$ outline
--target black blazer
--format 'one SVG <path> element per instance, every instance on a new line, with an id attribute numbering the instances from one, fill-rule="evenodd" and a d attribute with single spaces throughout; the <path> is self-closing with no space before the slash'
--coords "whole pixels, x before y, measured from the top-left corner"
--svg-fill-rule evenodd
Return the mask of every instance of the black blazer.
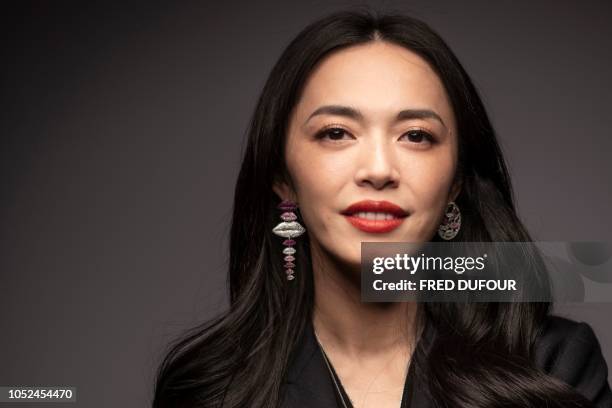
<path id="1" fill-rule="evenodd" d="M 588 324 L 553 315 L 549 317 L 545 330 L 536 344 L 535 359 L 537 366 L 547 373 L 560 379 L 571 386 L 594 403 L 597 408 L 612 408 L 612 393 L 607 379 L 608 371 L 607 365 L 603 357 L 599 343 L 592 329 Z M 335 387 L 315 338 L 312 322 L 308 322 L 303 338 L 295 356 L 290 364 L 287 378 L 283 384 L 281 408 L 341 408 L 337 401 Z M 404 404 L 411 408 L 431 408 L 432 404 L 424 390 L 424 386 L 413 379 L 413 366 L 410 365 L 403 396 Z M 427 325 L 419 341 L 425 342 L 424 346 L 425 350 L 435 335 L 435 330 L 432 325 Z"/>

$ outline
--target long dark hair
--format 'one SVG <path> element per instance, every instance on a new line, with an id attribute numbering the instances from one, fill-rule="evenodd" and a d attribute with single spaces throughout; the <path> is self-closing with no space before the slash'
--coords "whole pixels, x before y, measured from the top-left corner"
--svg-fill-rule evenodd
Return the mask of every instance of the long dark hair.
<path id="1" fill-rule="evenodd" d="M 298 238 L 297 278 L 288 285 L 282 269 L 280 243 L 270 230 L 277 223 L 279 199 L 272 190 L 273 182 L 280 179 L 292 184 L 283 158 L 289 115 L 299 99 L 305 81 L 317 62 L 330 53 L 350 46 L 381 40 L 402 46 L 416 53 L 431 65 L 443 83 L 455 114 L 459 141 L 459 157 L 457 175 L 462 181 L 462 190 L 456 201 L 463 214 L 462 228 L 455 240 L 479 242 L 510 241 L 529 242 L 531 238 L 516 214 L 511 182 L 493 129 L 477 91 L 456 57 L 442 39 L 426 23 L 407 16 L 392 14 L 383 15 L 364 8 L 337 12 L 308 25 L 286 48 L 273 68 L 258 100 L 250 125 L 248 140 L 236 186 L 231 229 L 229 277 L 230 306 L 227 311 L 189 331 L 171 346 L 158 371 L 153 407 L 277 407 L 280 403 L 281 385 L 294 352 L 312 312 L 314 289 L 308 235 Z M 536 368 L 532 360 L 535 342 L 550 312 L 550 302 L 423 303 L 418 306 L 418 321 L 434 322 L 438 334 L 426 356 L 420 343 L 414 354 L 417 375 L 426 380 L 431 399 L 440 407 L 587 407 L 592 405 L 569 386 Z"/>

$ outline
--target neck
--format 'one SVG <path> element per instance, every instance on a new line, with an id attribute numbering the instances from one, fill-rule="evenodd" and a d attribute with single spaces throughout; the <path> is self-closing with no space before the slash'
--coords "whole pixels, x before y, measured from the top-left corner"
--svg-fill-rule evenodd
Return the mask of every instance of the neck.
<path id="1" fill-rule="evenodd" d="M 359 267 L 350 267 L 334 264 L 329 257 L 321 256 L 321 252 L 314 250 L 313 255 L 314 289 L 315 293 L 313 316 L 313 325 L 318 338 L 326 344 L 340 350 L 347 356 L 356 357 L 378 354 L 388 350 L 411 348 L 415 343 L 417 302 L 361 302 Z"/>

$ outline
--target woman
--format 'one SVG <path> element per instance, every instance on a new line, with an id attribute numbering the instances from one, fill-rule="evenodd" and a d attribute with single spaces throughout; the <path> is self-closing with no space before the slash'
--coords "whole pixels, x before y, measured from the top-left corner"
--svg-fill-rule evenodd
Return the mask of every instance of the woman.
<path id="1" fill-rule="evenodd" d="M 454 239 L 458 241 L 531 241 L 516 214 L 509 176 L 491 124 L 472 82 L 446 43 L 423 22 L 401 15 L 378 16 L 366 11 L 346 11 L 333 14 L 306 27 L 287 47 L 268 78 L 251 121 L 248 143 L 236 187 L 230 246 L 230 310 L 193 330 L 173 346 L 159 370 L 153 406 L 162 407 L 612 407 L 612 397 L 607 380 L 607 367 L 595 336 L 589 325 L 550 315 L 549 303 L 365 303 L 360 301 L 360 243 L 369 241 L 422 242 Z"/>

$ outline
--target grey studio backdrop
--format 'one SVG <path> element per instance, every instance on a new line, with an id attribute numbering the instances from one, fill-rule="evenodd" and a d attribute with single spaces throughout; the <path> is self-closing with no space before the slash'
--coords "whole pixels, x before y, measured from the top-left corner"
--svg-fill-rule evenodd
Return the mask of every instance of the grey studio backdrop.
<path id="1" fill-rule="evenodd" d="M 1 144 L 0 272 L 2 292 L 0 300 L 0 385 L 75 385 L 78 407 L 149 406 L 155 371 L 165 345 L 183 329 L 200 322 L 226 307 L 227 246 L 234 185 L 247 123 L 270 68 L 288 41 L 311 20 L 354 3 L 329 1 L 235 3 L 227 1 L 133 6 L 59 5 L 55 2 L 31 2 L 3 13 Z M 548 1 L 505 4 L 490 2 L 391 1 L 370 4 L 381 10 L 402 11 L 424 19 L 440 32 L 453 48 L 480 90 L 506 154 L 517 195 L 519 213 L 537 241 L 609 240 L 611 228 L 612 175 L 610 122 L 612 57 L 610 4 L 603 1 Z M 565 305 L 556 312 L 592 324 L 608 362 L 612 362 L 612 303 Z"/>

